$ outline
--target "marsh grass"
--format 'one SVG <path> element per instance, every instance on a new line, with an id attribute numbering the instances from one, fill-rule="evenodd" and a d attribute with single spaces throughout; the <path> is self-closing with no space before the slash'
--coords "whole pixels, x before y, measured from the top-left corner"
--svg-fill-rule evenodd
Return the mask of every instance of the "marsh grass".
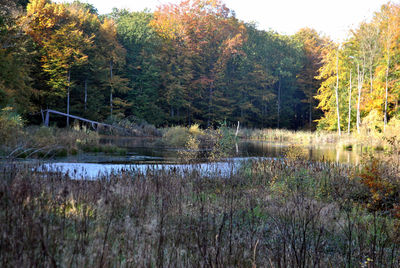
<path id="1" fill-rule="evenodd" d="M 241 129 L 239 132 L 239 138 L 247 140 L 257 140 L 273 142 L 303 145 L 318 145 L 331 144 L 335 145 L 339 148 L 344 148 L 349 150 L 351 148 L 366 148 L 363 150 L 380 151 L 384 151 L 391 152 L 397 148 L 400 148 L 400 139 L 398 135 L 400 128 L 400 120 L 392 119 L 386 128 L 385 133 L 381 130 L 371 129 L 366 126 L 362 126 L 359 133 L 355 131 L 349 134 L 345 133 L 340 136 L 335 132 L 321 131 L 317 131 L 313 132 L 309 131 L 297 131 L 281 129 Z"/>
<path id="2" fill-rule="evenodd" d="M 102 153 L 116 155 L 127 155 L 127 149 L 110 144 L 100 144 L 100 138 L 99 133 L 82 128 L 76 127 L 69 129 L 63 129 L 54 127 L 34 126 L 22 128 L 21 126 L 20 132 L 17 133 L 15 139 L 9 140 L 4 143 L 0 146 L 0 152 L 4 157 L 9 159 L 24 158 L 36 158 L 43 159 L 57 157 L 65 157 L 71 155 L 76 155 L 80 153 Z"/>
<path id="3" fill-rule="evenodd" d="M 43 170 L 37 167 L 11 163 L 2 163 L 0 186 L 0 228 L 2 232 L 0 247 L 0 261 L 2 267 L 45 267 L 50 266 L 85 267 L 89 266 L 106 267 L 318 267 L 398 267 L 400 263 L 400 253 L 399 220 L 396 209 L 400 199 L 396 193 L 399 189 L 399 169 L 389 161 L 376 162 L 372 159 L 357 167 L 326 163 L 313 163 L 293 157 L 285 160 L 257 160 L 245 162 L 227 178 L 214 173 L 207 176 L 195 169 L 178 172 L 174 169 L 166 170 L 147 170 L 144 174 L 133 170 L 107 174 L 99 174 L 97 180 L 70 180 L 66 174 Z"/>

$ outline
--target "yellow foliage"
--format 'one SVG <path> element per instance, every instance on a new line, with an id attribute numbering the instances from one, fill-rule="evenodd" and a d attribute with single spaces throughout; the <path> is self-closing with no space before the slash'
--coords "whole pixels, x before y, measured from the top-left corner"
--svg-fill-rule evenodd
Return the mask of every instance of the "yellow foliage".
<path id="1" fill-rule="evenodd" d="M 380 111 L 376 110 L 373 110 L 369 112 L 369 114 L 362 120 L 361 127 L 361 132 L 363 132 L 366 134 L 370 134 L 379 135 L 383 130 L 383 115 Z"/>
<path id="2" fill-rule="evenodd" d="M 189 129 L 189 133 L 195 136 L 199 135 L 203 135 L 204 133 L 204 131 L 199 128 L 199 124 L 193 124 L 195 125 L 191 125 Z"/>
<path id="3" fill-rule="evenodd" d="M 290 145 L 285 151 L 285 157 L 290 160 L 301 160 L 309 158 L 307 154 L 308 152 L 305 148 L 294 145 Z"/>

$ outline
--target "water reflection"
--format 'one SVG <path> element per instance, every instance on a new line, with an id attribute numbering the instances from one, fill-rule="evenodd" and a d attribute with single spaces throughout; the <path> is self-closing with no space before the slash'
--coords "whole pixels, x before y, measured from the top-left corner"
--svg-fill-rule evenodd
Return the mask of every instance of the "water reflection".
<path id="1" fill-rule="evenodd" d="M 346 150 L 342 148 L 337 148 L 331 145 L 315 146 L 299 146 L 288 144 L 257 141 L 243 141 L 238 144 L 238 154 L 233 158 L 225 159 L 220 162 L 208 163 L 204 160 L 200 160 L 197 164 L 183 164 L 179 163 L 179 150 L 160 146 L 160 140 L 141 138 L 116 138 L 108 137 L 101 140 L 101 144 L 111 144 L 128 149 L 128 154 L 123 156 L 101 154 L 84 154 L 69 158 L 58 159 L 58 161 L 52 162 L 42 165 L 43 170 L 48 170 L 59 171 L 73 178 L 95 178 L 100 173 L 108 173 L 117 172 L 125 170 L 133 170 L 144 173 L 148 170 L 172 170 L 180 172 L 184 170 L 197 170 L 209 175 L 214 173 L 223 174 L 227 176 L 245 161 L 253 159 L 268 158 L 278 159 L 286 157 L 288 150 L 295 150 L 296 155 L 306 160 L 323 162 L 327 161 L 340 163 L 359 164 L 361 160 L 361 149 L 357 150 Z"/>
<path id="2" fill-rule="evenodd" d="M 139 163 L 140 162 L 157 162 L 172 163 L 177 161 L 179 150 L 162 146 L 159 139 L 149 138 L 115 137 L 104 137 L 100 140 L 102 144 L 111 144 L 128 149 L 128 155 L 124 158 L 119 161 Z M 295 145 L 303 151 L 302 155 L 306 160 L 315 161 L 327 161 L 341 163 L 359 164 L 361 160 L 361 148 L 351 150 L 347 150 L 338 146 L 326 144 L 322 145 L 311 145 L 309 146 Z M 238 152 L 235 157 L 262 157 L 281 158 L 285 157 L 287 151 L 291 144 L 285 143 L 278 143 L 262 141 L 241 141 L 238 145 Z M 112 159 L 108 156 L 108 160 Z"/>
<path id="3" fill-rule="evenodd" d="M 296 146 L 303 151 L 303 155 L 306 160 L 315 161 L 327 161 L 340 163 L 344 163 L 359 164 L 361 160 L 361 149 L 350 150 L 346 150 L 342 148 L 338 148 L 333 145 L 306 146 L 298 145 Z M 262 141 L 246 141 L 241 143 L 239 147 L 240 149 L 241 156 L 254 156 L 273 157 L 278 158 L 285 157 L 286 153 L 291 145 L 292 144 L 274 143 Z"/>
<path id="4" fill-rule="evenodd" d="M 39 171 L 43 171 L 58 172 L 74 179 L 95 179 L 103 177 L 101 176 L 109 177 L 111 174 L 116 173 L 124 172 L 145 174 L 149 172 L 159 171 L 172 172 L 175 174 L 179 174 L 183 176 L 189 172 L 197 172 L 202 176 L 213 177 L 211 176 L 224 177 L 228 177 L 232 174 L 239 168 L 241 163 L 251 160 L 253 158 L 232 158 L 230 159 L 225 159 L 224 161 L 207 163 L 185 164 L 109 164 L 87 163 L 71 163 L 67 162 L 45 163 L 40 166 Z"/>

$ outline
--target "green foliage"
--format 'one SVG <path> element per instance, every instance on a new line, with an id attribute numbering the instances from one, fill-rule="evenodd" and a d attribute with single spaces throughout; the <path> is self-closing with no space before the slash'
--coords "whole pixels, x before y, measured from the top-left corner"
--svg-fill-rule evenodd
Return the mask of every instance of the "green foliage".
<path id="1" fill-rule="evenodd" d="M 285 151 L 285 158 L 291 160 L 298 161 L 307 159 L 308 150 L 307 150 L 303 147 L 298 146 L 294 145 L 290 145 Z"/>
<path id="2" fill-rule="evenodd" d="M 12 107 L 5 107 L 0 112 L 0 141 L 1 147 L 11 148 L 16 146 L 23 133 L 23 127 L 24 123 L 20 115 L 16 113 Z M 4 150 L 6 148 L 0 148 Z"/>
<path id="3" fill-rule="evenodd" d="M 190 139 L 190 135 L 189 131 L 186 127 L 176 126 L 177 127 L 172 127 L 168 129 L 166 133 L 163 136 L 163 140 L 167 146 L 175 147 L 179 148 L 180 147 L 184 147 Z"/>
<path id="4" fill-rule="evenodd" d="M 387 126 L 379 123 L 386 117 L 386 123 L 398 113 L 399 76 L 398 29 L 399 5 L 389 3 L 376 13 L 370 23 L 362 23 L 341 46 L 319 35 L 315 30 L 306 28 L 291 36 L 281 35 L 275 32 L 259 30 L 255 25 L 237 20 L 231 10 L 219 1 L 183 1 L 179 4 L 163 5 L 155 12 L 133 12 L 115 9 L 111 14 L 99 16 L 95 6 L 77 1 L 68 4 L 54 3 L 46 0 L 18 1 L 5 0 L 0 16 L 0 107 L 12 106 L 23 116 L 47 108 L 66 109 L 65 95 L 70 92 L 70 113 L 101 121 L 110 116 L 121 118 L 133 115 L 157 126 L 190 125 L 196 121 L 203 127 L 209 127 L 226 119 L 229 125 L 239 122 L 245 127 L 300 129 L 314 130 L 316 122 L 320 130 L 336 130 L 336 51 L 339 57 L 338 69 L 339 73 L 338 96 L 341 130 L 360 131 L 360 121 L 375 113 L 376 129 L 383 132 Z M 29 119 L 29 123 L 38 123 L 38 118 Z"/>
<path id="5" fill-rule="evenodd" d="M 22 13 L 22 9 L 19 2 L 10 0 L 5 0 L 1 2 L 0 21 L 0 108 L 11 106 L 15 108 L 18 113 L 24 115 L 33 110 L 32 103 L 32 99 L 34 91 L 31 84 L 31 76 L 32 62 L 33 54 L 31 50 L 29 40 L 25 35 L 21 34 L 22 28 L 17 22 Z"/>
<path id="6" fill-rule="evenodd" d="M 232 129 L 227 127 L 226 124 L 222 124 L 219 128 L 216 129 L 212 136 L 214 143 L 212 147 L 212 150 L 209 157 L 212 161 L 219 160 L 222 158 L 232 156 L 234 152 L 235 148 L 235 145 L 237 145 L 237 138 L 234 133 Z"/>
<path id="7" fill-rule="evenodd" d="M 185 145 L 184 148 L 179 151 L 179 156 L 181 160 L 182 161 L 186 163 L 194 163 L 198 158 L 200 150 L 200 141 L 197 136 L 197 135 L 190 132 L 190 129 L 189 132 L 191 134 L 187 140 Z"/>
<path id="8" fill-rule="evenodd" d="M 320 70 L 319 79 L 323 80 L 316 97 L 320 102 L 318 107 L 324 111 L 324 117 L 318 121 L 320 129 L 337 130 L 336 99 L 335 90 L 338 86 L 338 96 L 341 128 L 359 132 L 366 131 L 370 133 L 384 132 L 387 122 L 398 110 L 399 85 L 396 81 L 398 80 L 398 68 L 399 64 L 398 53 L 399 18 L 400 8 L 398 4 L 389 3 L 382 6 L 381 11 L 374 13 L 372 21 L 361 23 L 356 29 L 352 30 L 349 39 L 339 46 L 339 44 L 326 48 L 322 66 Z M 339 57 L 338 70 L 339 83 L 337 86 L 336 75 L 336 53 Z M 350 96 L 350 85 L 352 89 Z"/>
<path id="9" fill-rule="evenodd" d="M 129 12 L 125 10 L 114 10 L 111 16 L 117 21 L 117 31 L 118 39 L 127 51 L 126 60 L 126 67 L 124 71 L 125 76 L 129 78 L 129 87 L 134 89 L 127 94 L 126 98 L 131 105 L 128 111 L 130 114 L 143 119 L 154 124 L 160 125 L 163 121 L 164 113 L 160 106 L 160 99 L 161 95 L 160 86 L 160 60 L 159 55 L 161 48 L 160 40 L 153 28 L 148 25 L 153 18 L 153 14 L 146 12 Z"/>

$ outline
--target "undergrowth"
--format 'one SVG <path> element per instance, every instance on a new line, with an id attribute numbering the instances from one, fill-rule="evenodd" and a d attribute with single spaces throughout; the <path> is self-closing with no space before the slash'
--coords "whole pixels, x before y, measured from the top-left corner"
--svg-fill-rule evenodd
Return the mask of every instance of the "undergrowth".
<path id="1" fill-rule="evenodd" d="M 314 163 L 299 159 L 293 148 L 285 160 L 260 159 L 245 162 L 231 172 L 228 178 L 216 173 L 205 175 L 195 168 L 180 172 L 175 169 L 151 170 L 142 173 L 134 170 L 127 170 L 116 173 L 99 175 L 97 180 L 72 180 L 66 175 L 38 167 L 12 163 L 3 163 L 0 184 L 0 228 L 2 232 L 0 247 L 0 262 L 2 267 L 43 267 L 52 266 L 85 267 L 89 266 L 108 267 L 333 267 L 398 267 L 400 263 L 399 168 L 390 161 L 371 159 L 360 166 L 353 166 L 325 163 Z"/>

